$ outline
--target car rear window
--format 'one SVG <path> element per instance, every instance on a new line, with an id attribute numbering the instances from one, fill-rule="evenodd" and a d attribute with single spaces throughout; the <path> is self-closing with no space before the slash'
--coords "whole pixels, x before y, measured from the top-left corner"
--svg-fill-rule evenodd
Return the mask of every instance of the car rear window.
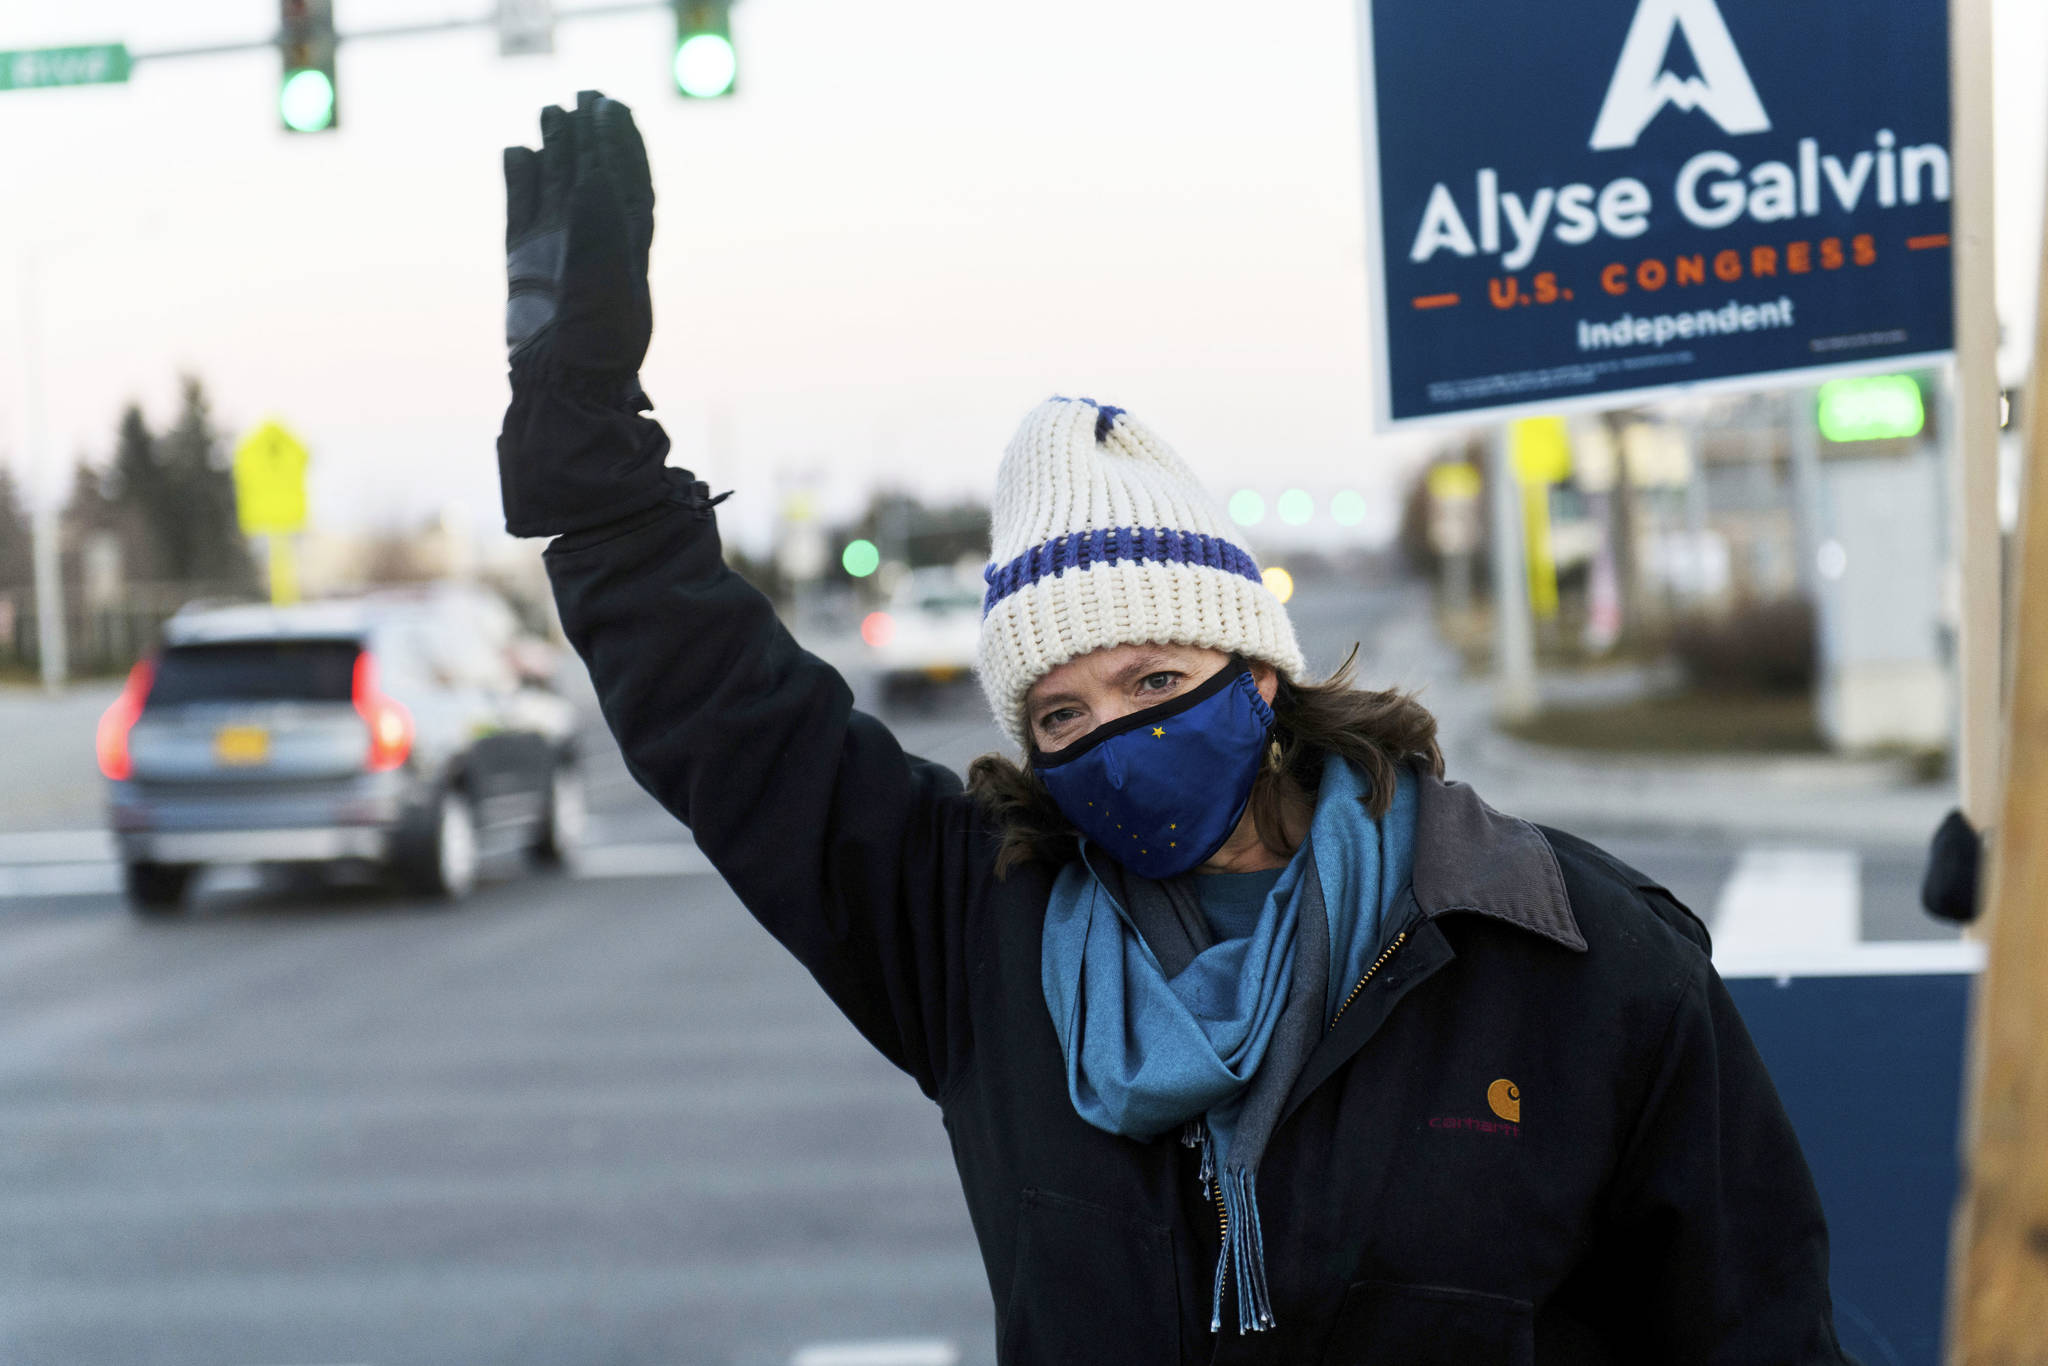
<path id="1" fill-rule="evenodd" d="M 352 694 L 354 665 L 361 647 L 350 640 L 267 640 L 179 646 L 167 649 L 159 660 L 147 704 L 151 706 L 218 701 L 350 701 Z"/>

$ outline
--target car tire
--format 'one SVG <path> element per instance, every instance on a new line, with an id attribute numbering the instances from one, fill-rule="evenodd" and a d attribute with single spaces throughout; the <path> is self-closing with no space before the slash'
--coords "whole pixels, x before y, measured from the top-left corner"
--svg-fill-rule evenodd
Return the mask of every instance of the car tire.
<path id="1" fill-rule="evenodd" d="M 587 799 L 580 769 L 571 761 L 555 766 L 550 780 L 545 811 L 533 851 L 534 856 L 540 863 L 550 866 L 571 865 L 582 850 L 587 826 Z"/>
<path id="2" fill-rule="evenodd" d="M 396 863 L 401 882 L 411 891 L 447 901 L 460 901 L 474 889 L 478 871 L 479 851 L 475 817 L 469 797 L 460 787 L 443 787 L 438 798 L 404 842 L 405 846 Z"/>
<path id="3" fill-rule="evenodd" d="M 134 914 L 147 918 L 169 918 L 182 913 L 186 893 L 197 869 L 190 865 L 133 862 L 123 865 L 124 887 L 128 906 Z"/>

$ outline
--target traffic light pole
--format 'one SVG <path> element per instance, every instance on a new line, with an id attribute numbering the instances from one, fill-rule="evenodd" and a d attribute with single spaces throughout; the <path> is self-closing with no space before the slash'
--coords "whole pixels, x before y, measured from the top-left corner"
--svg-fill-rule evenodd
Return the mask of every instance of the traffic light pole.
<path id="1" fill-rule="evenodd" d="M 417 37 L 471 29 L 493 29 L 499 25 L 496 12 L 481 17 L 443 20 L 350 31 L 336 34 L 339 41 L 350 42 Z M 222 56 L 247 52 L 275 50 L 285 37 L 281 32 L 265 38 L 129 53 L 130 63 Z M 556 22 L 618 16 L 627 14 L 672 9 L 671 0 L 616 0 L 557 13 Z"/>

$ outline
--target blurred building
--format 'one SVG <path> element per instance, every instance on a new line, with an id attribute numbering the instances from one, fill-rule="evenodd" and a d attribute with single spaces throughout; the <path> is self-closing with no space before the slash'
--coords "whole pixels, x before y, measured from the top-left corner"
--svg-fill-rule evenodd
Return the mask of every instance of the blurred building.
<path id="1" fill-rule="evenodd" d="M 1953 727 L 1953 628 L 1943 589 L 1951 558 L 1942 444 L 1945 391 L 1932 375 L 1901 375 L 1782 394 L 1742 394 L 1580 419 L 1560 425 L 1566 450 L 1552 469 L 1520 462 L 1531 600 L 1545 659 L 1552 668 L 1588 665 L 1618 653 L 1640 659 L 1675 656 L 1694 685 L 1810 689 L 1819 733 L 1842 751 L 1945 750 Z M 1488 554 L 1482 505 L 1483 445 L 1469 438 L 1442 453 L 1416 486 L 1405 542 L 1437 573 L 1446 602 L 1455 606 L 1471 594 L 1475 563 Z"/>

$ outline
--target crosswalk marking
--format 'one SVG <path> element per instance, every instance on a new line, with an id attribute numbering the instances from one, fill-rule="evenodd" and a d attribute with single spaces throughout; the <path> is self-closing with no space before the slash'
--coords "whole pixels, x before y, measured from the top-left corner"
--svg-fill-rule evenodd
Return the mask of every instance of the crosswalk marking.
<path id="1" fill-rule="evenodd" d="M 817 1344 L 802 1346 L 790 1359 L 790 1366 L 956 1366 L 960 1359 L 959 1349 L 949 1341 L 933 1339 L 903 1340 Z"/>
<path id="2" fill-rule="evenodd" d="M 1754 847 L 1743 850 L 1721 891 L 1711 929 L 1718 953 L 1738 957 L 1764 949 L 1782 952 L 1823 952 L 1854 944 L 1860 935 L 1861 901 L 1859 857 L 1854 850 L 1781 847 Z"/>

